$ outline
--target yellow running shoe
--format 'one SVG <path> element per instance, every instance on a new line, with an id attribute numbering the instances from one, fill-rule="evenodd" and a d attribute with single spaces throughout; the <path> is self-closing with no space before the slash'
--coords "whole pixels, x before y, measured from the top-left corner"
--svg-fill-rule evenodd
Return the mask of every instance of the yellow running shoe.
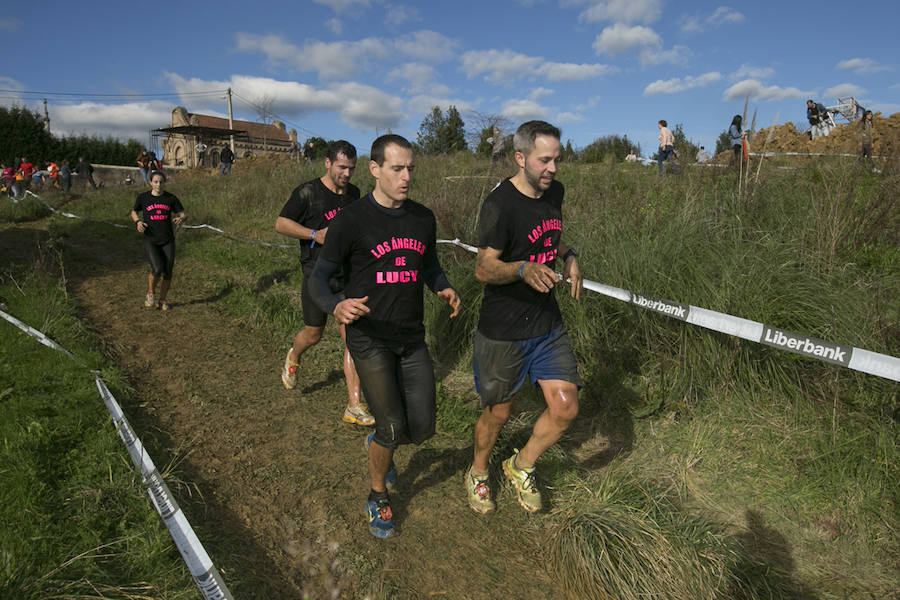
<path id="1" fill-rule="evenodd" d="M 527 511 L 533 513 L 542 509 L 542 500 L 534 476 L 534 468 L 520 469 L 516 467 L 516 459 L 519 453 L 517 448 L 511 457 L 502 462 L 503 472 L 515 488 L 519 504 Z"/>
<path id="2" fill-rule="evenodd" d="M 352 407 L 348 406 L 343 414 L 342 419 L 345 422 L 355 424 L 362 426 L 372 426 L 375 424 L 375 420 L 364 405 L 360 404 Z"/>
<path id="3" fill-rule="evenodd" d="M 290 348 L 286 356 L 281 376 L 284 387 L 289 390 L 296 388 L 297 378 L 297 368 L 299 367 L 299 363 L 294 362 L 290 360 L 291 349 Z"/>
<path id="4" fill-rule="evenodd" d="M 485 514 L 495 509 L 496 505 L 491 498 L 491 493 L 488 475 L 482 476 L 473 474 L 472 467 L 470 467 L 465 476 L 468 501 L 470 508 L 480 514 Z"/>

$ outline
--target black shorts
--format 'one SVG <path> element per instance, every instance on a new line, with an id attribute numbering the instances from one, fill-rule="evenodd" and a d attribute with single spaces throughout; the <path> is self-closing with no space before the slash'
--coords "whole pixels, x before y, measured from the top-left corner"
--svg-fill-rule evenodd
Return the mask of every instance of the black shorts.
<path id="1" fill-rule="evenodd" d="M 561 324 L 543 336 L 523 340 L 509 341 L 493 340 L 476 331 L 473 346 L 473 370 L 476 390 L 481 396 L 482 406 L 492 405 L 509 402 L 528 377 L 536 388 L 540 380 L 560 380 L 573 383 L 580 388 L 583 382 L 578 373 L 577 366 L 569 337 Z"/>
<path id="2" fill-rule="evenodd" d="M 301 304 L 303 321 L 305 325 L 313 327 L 324 327 L 326 323 L 328 315 L 313 300 L 312 295 L 308 288 L 308 283 L 311 278 L 314 265 L 303 265 L 302 271 L 303 275 L 301 287 Z M 331 291 L 341 300 L 345 299 L 343 292 L 343 280 L 339 274 L 329 280 Z"/>
<path id="3" fill-rule="evenodd" d="M 162 275 L 164 279 L 171 280 L 175 259 L 175 241 L 171 240 L 162 244 L 157 244 L 148 237 L 144 237 L 143 242 L 144 248 L 150 262 L 151 272 L 154 276 L 158 276 Z"/>
<path id="4" fill-rule="evenodd" d="M 394 450 L 402 442 L 409 441 L 419 445 L 434 435 L 436 420 L 436 401 L 433 365 L 427 346 L 424 341 L 409 345 L 396 344 L 370 337 L 354 327 L 347 327 L 347 346 L 353 359 L 368 406 L 376 421 L 374 439 L 380 446 Z"/>

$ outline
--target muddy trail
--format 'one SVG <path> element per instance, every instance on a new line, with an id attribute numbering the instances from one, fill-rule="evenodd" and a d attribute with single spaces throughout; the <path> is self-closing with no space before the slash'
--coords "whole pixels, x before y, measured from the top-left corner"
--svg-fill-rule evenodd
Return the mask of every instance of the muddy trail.
<path id="1" fill-rule="evenodd" d="M 546 516 L 528 517 L 517 505 L 509 487 L 498 490 L 498 510 L 487 518 L 471 512 L 464 499 L 463 476 L 471 458 L 471 446 L 440 433 L 422 447 L 403 446 L 396 457 L 400 480 L 392 502 L 400 535 L 390 541 L 377 540 L 369 534 L 362 510 L 368 487 L 363 439 L 370 430 L 341 422 L 345 396 L 339 345 L 322 343 L 303 356 L 298 387 L 290 392 L 281 386 L 279 368 L 290 340 L 272 340 L 231 316 L 219 302 L 231 291 L 228 285 L 215 286 L 200 274 L 204 266 L 179 257 L 171 297 L 172 311 L 142 309 L 147 269 L 138 243 L 123 249 L 120 239 L 99 225 L 70 229 L 63 239 L 67 283 L 83 321 L 103 339 L 105 354 L 126 372 L 135 394 L 119 400 L 158 466 L 174 464 L 168 483 L 236 598 L 317 598 L 339 588 L 341 598 L 558 598 L 544 558 Z M 325 338 L 338 336 L 331 324 Z"/>

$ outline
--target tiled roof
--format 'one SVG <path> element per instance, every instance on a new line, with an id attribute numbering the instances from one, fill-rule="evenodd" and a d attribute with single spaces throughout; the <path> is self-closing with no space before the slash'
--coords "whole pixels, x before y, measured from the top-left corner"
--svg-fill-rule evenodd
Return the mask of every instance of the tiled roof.
<path id="1" fill-rule="evenodd" d="M 271 124 L 265 125 L 261 123 L 239 120 L 233 120 L 233 129 L 238 130 L 246 131 L 248 136 L 252 138 L 275 140 L 289 142 L 290 138 L 286 131 Z M 226 129 L 229 129 L 228 119 L 206 115 L 191 113 L 189 119 L 196 117 L 198 126 Z"/>

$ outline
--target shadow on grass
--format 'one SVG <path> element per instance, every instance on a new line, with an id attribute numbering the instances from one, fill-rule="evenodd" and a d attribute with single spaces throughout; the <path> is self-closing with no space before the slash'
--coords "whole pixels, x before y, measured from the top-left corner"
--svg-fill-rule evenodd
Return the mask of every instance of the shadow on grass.
<path id="1" fill-rule="evenodd" d="M 282 269 L 266 275 L 260 276 L 255 284 L 254 289 L 257 294 L 261 294 L 273 286 L 278 281 L 286 281 L 295 270 L 293 269 Z"/>
<path id="2" fill-rule="evenodd" d="M 795 562 L 791 554 L 787 538 L 777 530 L 766 525 L 761 512 L 754 509 L 745 510 L 746 530 L 734 537 L 747 563 L 738 567 L 743 584 L 750 588 L 753 597 L 788 598 L 792 600 L 817 600 L 820 596 L 794 580 Z M 738 593 L 734 597 L 741 597 Z"/>

